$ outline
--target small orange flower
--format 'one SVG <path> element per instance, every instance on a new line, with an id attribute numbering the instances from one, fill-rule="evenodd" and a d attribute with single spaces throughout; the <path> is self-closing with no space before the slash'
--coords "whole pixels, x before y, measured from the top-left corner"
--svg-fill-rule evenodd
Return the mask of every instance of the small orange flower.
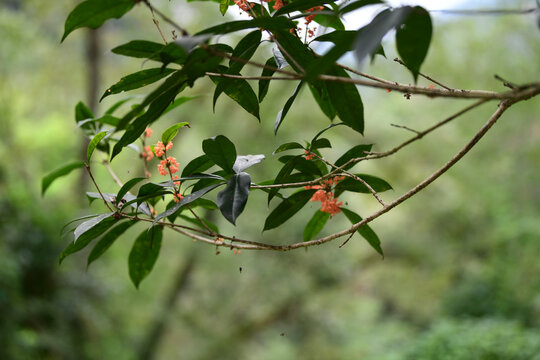
<path id="1" fill-rule="evenodd" d="M 273 8 L 274 10 L 278 10 L 282 7 L 284 6 L 283 1 L 284 0 L 276 0 L 274 5 Z"/>
<path id="2" fill-rule="evenodd" d="M 145 134 L 144 132 L 145 137 L 149 137 L 151 136 L 153 132 L 151 128 L 149 127 L 148 126 L 145 130 Z"/>
<path id="3" fill-rule="evenodd" d="M 144 151 L 143 156 L 147 162 L 153 159 L 154 155 L 150 146 L 147 146 L 144 148 L 145 152 Z"/>
<path id="4" fill-rule="evenodd" d="M 313 154 L 310 152 L 306 150 L 305 151 L 305 159 L 308 160 L 312 160 L 314 158 L 314 154 Z"/>

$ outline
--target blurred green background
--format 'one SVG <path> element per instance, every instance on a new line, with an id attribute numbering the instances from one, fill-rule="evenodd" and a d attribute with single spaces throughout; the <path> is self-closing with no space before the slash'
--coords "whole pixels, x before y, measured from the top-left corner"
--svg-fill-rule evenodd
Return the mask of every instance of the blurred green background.
<path id="1" fill-rule="evenodd" d="M 88 208 L 84 191 L 94 191 L 81 171 L 56 181 L 43 199 L 40 192 L 41 177 L 61 164 L 81 158 L 84 141 L 74 122 L 73 109 L 78 100 L 90 101 L 89 31 L 79 29 L 60 45 L 63 22 L 76 1 L 2 0 L 0 4 L 0 277 L 0 359 L 532 359 L 540 359 L 540 101 L 536 99 L 512 107 L 479 145 L 460 163 L 424 191 L 371 224 L 383 241 L 384 261 L 357 235 L 341 250 L 338 243 L 285 253 L 245 252 L 235 255 L 167 232 L 157 265 L 138 291 L 131 283 L 127 271 L 127 254 L 142 225 L 125 234 L 99 261 L 86 268 L 87 251 L 72 256 L 59 267 L 58 256 L 70 239 L 59 235 L 64 224 L 74 218 L 104 210 L 97 201 Z M 423 71 L 456 88 L 504 90 L 494 73 L 520 84 L 540 79 L 540 34 L 534 15 L 486 17 L 434 15 L 434 37 Z M 223 133 L 234 141 L 240 154 L 266 154 L 267 160 L 252 169 L 254 182 L 274 177 L 279 163 L 270 153 L 282 142 L 310 138 L 328 123 L 307 92 L 302 93 L 276 137 L 272 133 L 274 119 L 296 84 L 273 83 L 262 107 L 262 124 L 222 95 L 213 114 L 211 105 L 212 85 L 204 79 L 186 94 L 201 96 L 170 113 L 153 128 L 157 134 L 174 122 L 189 121 L 192 126 L 175 140 L 175 155 L 183 165 L 202 153 L 200 140 Z M 335 149 L 325 152 L 330 160 L 357 143 L 373 143 L 376 151 L 386 150 L 411 136 L 391 123 L 422 130 L 469 103 L 464 101 L 412 97 L 361 88 L 367 120 L 365 138 L 339 127 L 328 135 Z M 357 170 L 382 177 L 391 183 L 395 190 L 382 195 L 385 200 L 392 201 L 446 162 L 474 133 L 494 110 L 496 103 L 488 103 L 390 158 L 360 165 Z M 120 77 L 152 64 L 111 54 L 110 49 L 135 38 L 161 41 L 147 9 L 138 5 L 125 19 L 109 22 L 93 37 L 97 40 L 99 95 Z M 217 217 L 221 229 L 246 238 L 278 243 L 301 240 L 303 226 L 317 207 L 312 204 L 279 229 L 260 233 L 269 210 L 264 195 L 254 192 L 235 229 Z M 221 21 L 215 2 L 162 1 L 152 2 L 193 32 Z M 388 60 L 379 57 L 373 65 L 363 64 L 363 71 L 400 82 L 412 82 L 409 74 L 392 60 L 396 55 L 391 39 L 384 40 Z M 112 163 L 122 180 L 142 171 L 129 166 L 139 159 L 137 153 L 126 151 Z M 379 205 L 369 196 L 358 194 L 342 200 L 362 215 L 367 215 Z M 119 190 L 105 170 L 96 166 L 97 179 L 107 193 Z M 490 1 L 479 3 L 496 8 L 534 6 L 534 1 Z M 345 217 L 338 215 L 330 221 L 325 233 L 348 226 Z M 120 93 L 98 104 L 97 114 L 125 95 Z M 261 48 L 258 60 L 264 61 L 271 55 L 270 46 Z M 171 28 L 162 24 L 169 39 Z"/>

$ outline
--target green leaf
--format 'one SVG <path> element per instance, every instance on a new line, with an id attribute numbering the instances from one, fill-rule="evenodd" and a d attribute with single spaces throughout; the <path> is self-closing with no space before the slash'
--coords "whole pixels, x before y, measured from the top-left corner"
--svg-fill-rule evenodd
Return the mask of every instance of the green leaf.
<path id="1" fill-rule="evenodd" d="M 296 142 L 288 142 L 290 143 L 286 143 L 279 146 L 273 153 L 274 154 L 284 151 L 292 149 L 304 149 L 304 147 L 300 144 Z"/>
<path id="2" fill-rule="evenodd" d="M 113 213 L 108 213 L 106 214 L 102 214 L 84 222 L 78 225 L 74 232 L 74 240 L 61 252 L 59 259 L 59 264 L 68 256 L 85 248 L 91 241 L 100 236 L 119 220 L 112 217 Z"/>
<path id="3" fill-rule="evenodd" d="M 89 143 L 87 150 L 87 163 L 90 163 L 90 160 L 93 153 L 96 147 L 101 140 L 107 135 L 108 131 L 102 131 L 94 136 L 94 137 Z"/>
<path id="4" fill-rule="evenodd" d="M 223 78 L 217 81 L 217 77 L 212 77 L 212 80 L 218 84 L 220 91 L 224 92 L 232 99 L 248 112 L 254 116 L 260 121 L 259 106 L 259 102 L 254 91 L 245 79 L 227 78 Z M 213 100 L 217 100 L 216 94 Z M 238 73 L 233 75 L 239 75 Z"/>
<path id="5" fill-rule="evenodd" d="M 153 68 L 140 71 L 133 73 L 121 78 L 118 82 L 107 89 L 101 97 L 100 102 L 104 98 L 110 95 L 119 93 L 135 89 L 146 86 L 159 80 L 175 71 L 176 70 L 164 68 Z"/>
<path id="6" fill-rule="evenodd" d="M 166 145 L 177 135 L 179 129 L 185 126 L 190 127 L 188 122 L 182 122 L 175 124 L 170 127 L 164 131 L 161 137 L 162 142 L 165 146 Z"/>
<path id="7" fill-rule="evenodd" d="M 432 30 L 432 24 L 429 12 L 419 6 L 415 6 L 410 12 L 402 26 L 397 29 L 396 34 L 396 46 L 399 54 L 406 66 L 412 73 L 416 84 L 420 68 L 427 54 L 431 40 Z"/>
<path id="8" fill-rule="evenodd" d="M 136 223 L 136 221 L 130 221 L 126 222 L 123 222 L 114 227 L 107 232 L 96 244 L 93 248 L 88 257 L 87 263 L 87 267 L 94 261 L 104 254 L 119 236 L 123 234 L 126 230 Z"/>
<path id="9" fill-rule="evenodd" d="M 174 43 L 170 43 L 166 45 L 150 41 L 139 40 L 135 40 L 111 49 L 113 53 L 120 55 L 137 58 L 144 58 L 164 63 L 164 64 L 173 63 L 183 65 L 187 57 L 186 51 L 181 47 Z"/>
<path id="10" fill-rule="evenodd" d="M 153 222 L 153 226 L 154 225 L 163 218 L 168 217 L 173 215 L 183 206 L 191 203 L 204 195 L 215 188 L 224 184 L 223 182 L 220 183 L 211 185 L 195 192 L 185 196 L 177 203 L 172 207 L 161 213 L 157 215 Z"/>
<path id="11" fill-rule="evenodd" d="M 145 184 L 140 187 L 137 196 L 137 198 L 141 198 L 154 195 L 156 196 L 161 195 L 165 187 L 161 184 L 151 183 L 152 182 Z"/>
<path id="12" fill-rule="evenodd" d="M 248 199 L 251 181 L 250 175 L 244 172 L 240 172 L 231 177 L 228 181 L 226 188 L 217 194 L 217 204 L 223 216 L 234 225 L 238 216 L 241 214 L 244 209 Z"/>
<path id="13" fill-rule="evenodd" d="M 380 4 L 384 2 L 380 0 L 357 0 L 359 1 L 351 2 L 345 2 L 342 4 L 346 6 L 344 6 L 339 9 L 339 13 L 341 14 L 345 14 L 352 11 L 356 10 L 367 5 Z"/>
<path id="14" fill-rule="evenodd" d="M 277 39 L 279 39 L 280 46 L 284 48 L 287 54 L 285 57 L 287 61 L 294 70 L 300 73 L 302 72 L 300 68 L 295 64 L 298 63 L 303 69 L 307 69 L 311 63 L 315 60 L 315 56 L 313 54 L 303 42 L 295 36 L 291 34 L 287 31 L 277 31 L 275 34 Z M 295 60 L 293 62 L 291 58 Z M 276 18 L 280 19 L 281 17 Z"/>
<path id="15" fill-rule="evenodd" d="M 75 119 L 77 123 L 84 120 L 88 119 L 92 119 L 95 117 L 94 116 L 91 110 L 82 102 L 78 102 L 75 108 Z"/>
<path id="16" fill-rule="evenodd" d="M 303 238 L 304 241 L 309 241 L 313 239 L 324 227 L 326 223 L 330 217 L 330 213 L 324 212 L 318 210 L 306 225 L 304 229 Z"/>
<path id="17" fill-rule="evenodd" d="M 280 170 L 276 177 L 272 183 L 273 184 L 281 184 L 285 183 L 285 179 L 288 179 L 294 169 L 301 158 L 301 156 L 292 156 L 285 164 Z M 281 188 L 276 187 L 269 189 L 268 194 L 268 198 L 267 203 L 268 201 L 268 205 L 272 199 L 277 195 Z"/>
<path id="18" fill-rule="evenodd" d="M 310 9 L 316 6 L 319 6 L 327 4 L 333 1 L 325 0 L 296 0 L 282 7 L 275 12 L 273 16 L 277 17 L 280 15 L 287 14 L 296 11 L 301 11 Z"/>
<path id="19" fill-rule="evenodd" d="M 332 122 L 336 115 L 336 111 L 334 107 L 331 102 L 326 83 L 322 81 L 311 81 L 309 85 L 310 90 L 314 98 L 322 112 L 323 112 Z"/>
<path id="20" fill-rule="evenodd" d="M 371 191 L 362 183 L 350 177 L 346 177 L 345 179 L 338 183 L 335 187 L 335 195 L 336 197 L 345 191 L 348 191 L 360 193 L 371 193 Z M 373 190 L 379 193 L 392 189 L 391 185 L 384 180 L 380 178 L 373 176 L 365 174 L 354 174 L 363 180 L 373 188 Z"/>
<path id="21" fill-rule="evenodd" d="M 328 139 L 324 138 L 320 138 L 311 143 L 310 148 L 312 150 L 323 148 L 330 148 L 332 147 L 330 142 Z"/>
<path id="22" fill-rule="evenodd" d="M 252 166 L 261 162 L 265 157 L 264 155 L 260 154 L 258 155 L 245 155 L 237 156 L 235 163 L 233 166 L 233 170 L 235 173 L 239 173 Z"/>
<path id="23" fill-rule="evenodd" d="M 146 179 L 145 177 L 137 177 L 131 179 L 124 184 L 120 189 L 117 194 L 115 202 L 117 206 L 119 203 L 129 191 L 130 189 L 138 183 Z"/>
<path id="24" fill-rule="evenodd" d="M 118 101 L 108 108 L 105 112 L 105 116 L 111 115 L 119 108 L 125 103 L 131 100 L 132 98 L 133 97 L 129 97 L 125 99 L 123 99 Z M 114 126 L 115 126 L 118 124 L 116 123 Z"/>
<path id="25" fill-rule="evenodd" d="M 315 192 L 315 190 L 303 190 L 293 194 L 289 197 L 284 200 L 274 209 L 266 219 L 263 231 L 269 230 L 277 227 L 281 225 L 288 220 L 294 215 L 301 209 L 305 206 Z"/>
<path id="26" fill-rule="evenodd" d="M 201 31 L 194 35 L 209 34 L 225 34 L 251 28 L 261 28 L 273 32 L 279 30 L 287 30 L 295 27 L 295 23 L 284 17 L 273 18 L 267 17 L 261 17 L 250 20 L 242 20 L 223 23 Z"/>
<path id="27" fill-rule="evenodd" d="M 207 156 L 209 155 L 204 154 L 192 160 L 185 166 L 181 176 L 182 177 L 188 176 L 197 173 L 201 173 L 207 170 L 214 165 L 213 161 Z"/>
<path id="28" fill-rule="evenodd" d="M 79 28 L 86 27 L 92 28 L 94 29 L 99 27 L 107 20 L 113 18 L 120 18 L 134 6 L 136 2 L 133 0 L 87 0 L 77 5 L 73 11 L 67 17 L 64 28 L 64 33 L 61 42 L 73 31 Z"/>
<path id="29" fill-rule="evenodd" d="M 340 119 L 348 126 L 362 134 L 364 130 L 364 114 L 362 101 L 356 85 L 351 83 L 337 82 L 330 81 L 326 83 L 330 99 Z M 334 66 L 332 71 L 333 75 L 346 78 L 350 78 L 346 71 L 340 67 Z"/>
<path id="30" fill-rule="evenodd" d="M 220 0 L 220 4 L 219 9 L 220 7 L 220 12 L 222 15 L 223 16 L 225 15 L 228 9 L 229 5 L 229 0 Z"/>
<path id="31" fill-rule="evenodd" d="M 229 68 L 232 73 L 239 73 L 246 63 L 236 60 L 231 59 L 233 58 L 248 60 L 252 57 L 260 44 L 262 35 L 260 30 L 256 30 L 249 33 L 243 38 L 239 41 L 237 45 L 234 49 L 231 55 L 232 57 L 229 61 Z"/>
<path id="32" fill-rule="evenodd" d="M 155 226 L 142 232 L 135 241 L 128 257 L 129 273 L 130 277 L 136 288 L 138 288 L 141 282 L 151 271 L 159 255 L 162 239 L 162 226 Z"/>
<path id="33" fill-rule="evenodd" d="M 384 254 L 381 245 L 381 241 L 373 230 L 366 224 L 359 227 L 357 231 L 380 255 L 384 258 Z M 340 208 L 349 221 L 353 224 L 359 223 L 362 219 L 358 214 L 352 211 L 342 207 Z"/>
<path id="34" fill-rule="evenodd" d="M 65 165 L 60 168 L 55 170 L 43 177 L 42 182 L 42 196 L 49 186 L 58 178 L 62 176 L 68 175 L 71 171 L 85 166 L 84 162 L 79 161 L 77 162 L 73 162 Z"/>
<path id="35" fill-rule="evenodd" d="M 387 9 L 378 14 L 370 23 L 358 31 L 358 35 L 355 41 L 355 55 L 358 62 L 362 61 L 367 56 L 375 52 L 378 48 L 384 36 L 392 29 L 402 24 L 405 20 L 412 8 L 407 6 L 391 9 Z"/>
<path id="36" fill-rule="evenodd" d="M 303 84 L 302 80 L 297 86 L 294 92 L 290 98 L 288 99 L 283 108 L 277 115 L 274 125 L 274 133 L 277 134 L 277 132 L 283 121 L 284 121 L 285 117 L 290 109 L 301 89 Z"/>
<path id="37" fill-rule="evenodd" d="M 266 95 L 267 95 L 270 83 L 270 80 L 266 79 L 261 79 L 258 84 L 259 88 L 258 93 L 259 103 L 262 102 Z M 263 70 L 261 74 L 261 77 L 265 77 L 272 76 L 274 73 L 276 71 L 271 68 L 277 68 L 277 65 L 274 57 L 271 57 L 266 61 L 265 66 L 270 67 L 268 68 L 263 68 Z"/>
<path id="38" fill-rule="evenodd" d="M 372 145 L 370 144 L 366 145 L 362 144 L 353 147 L 343 154 L 335 163 L 336 166 L 340 167 L 346 163 L 350 160 L 354 158 L 360 158 L 368 155 L 364 153 L 371 151 Z M 343 168 L 343 170 L 347 170 L 351 168 L 357 164 L 350 164 Z"/>
<path id="39" fill-rule="evenodd" d="M 204 153 L 217 165 L 226 171 L 227 173 L 232 174 L 233 172 L 233 167 L 236 160 L 236 150 L 234 144 L 226 137 L 222 135 L 217 135 L 219 136 L 203 140 L 202 146 Z"/>
<path id="40" fill-rule="evenodd" d="M 315 15 L 313 20 L 317 23 L 327 28 L 333 28 L 337 30 L 345 30 L 345 27 L 338 14 L 334 13 L 335 14 L 317 14 Z M 330 13 L 334 12 L 333 11 L 327 7 L 325 7 L 324 10 Z"/>

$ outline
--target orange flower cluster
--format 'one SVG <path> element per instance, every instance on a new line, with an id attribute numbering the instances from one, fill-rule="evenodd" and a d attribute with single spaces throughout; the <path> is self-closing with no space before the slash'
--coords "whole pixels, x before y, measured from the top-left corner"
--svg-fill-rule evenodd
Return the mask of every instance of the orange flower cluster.
<path id="1" fill-rule="evenodd" d="M 317 6 L 307 10 L 308 13 L 313 12 L 325 10 L 323 6 Z M 305 17 L 305 25 L 309 25 L 313 20 L 315 16 L 315 15 L 312 14 Z"/>
<path id="2" fill-rule="evenodd" d="M 158 142 L 154 149 L 155 151 L 155 155 L 158 157 L 160 157 L 164 155 L 166 151 L 171 149 L 173 145 L 172 141 L 169 141 L 166 146 L 160 141 L 158 141 Z"/>
<path id="3" fill-rule="evenodd" d="M 253 5 L 249 2 L 246 0 L 234 0 L 235 4 L 242 10 L 246 12 L 253 8 Z"/>
<path id="4" fill-rule="evenodd" d="M 154 155 L 150 146 L 147 146 L 143 149 L 145 150 L 142 155 L 143 158 L 147 161 L 149 161 L 153 159 Z"/>
<path id="5" fill-rule="evenodd" d="M 179 193 L 177 193 L 173 196 L 173 200 L 176 204 L 177 203 L 181 200 L 182 200 L 184 196 Z"/>
<path id="6" fill-rule="evenodd" d="M 147 127 L 145 130 L 144 136 L 146 137 L 150 137 L 151 136 L 153 132 L 151 128 Z"/>
<path id="7" fill-rule="evenodd" d="M 309 201 L 321 201 L 321 211 L 331 214 L 332 216 L 340 212 L 341 212 L 340 206 L 342 206 L 343 202 L 338 203 L 332 191 L 332 186 L 336 184 L 340 181 L 344 179 L 344 176 L 337 176 L 332 178 L 324 180 L 321 185 L 310 185 L 303 187 L 307 190 L 313 189 L 317 189 L 317 190 Z"/>
<path id="8" fill-rule="evenodd" d="M 177 173 L 179 169 L 179 165 L 175 157 L 170 156 L 166 158 L 168 159 L 161 160 L 159 165 L 158 166 L 158 170 L 161 176 L 162 175 L 168 175 L 169 170 L 171 174 Z"/>
<path id="9" fill-rule="evenodd" d="M 283 0 L 276 0 L 274 5 L 273 8 L 274 10 L 278 10 L 284 6 Z"/>
<path id="10" fill-rule="evenodd" d="M 315 155 L 311 153 L 307 150 L 305 150 L 305 155 L 304 155 L 306 160 L 311 160 L 313 159 Z"/>

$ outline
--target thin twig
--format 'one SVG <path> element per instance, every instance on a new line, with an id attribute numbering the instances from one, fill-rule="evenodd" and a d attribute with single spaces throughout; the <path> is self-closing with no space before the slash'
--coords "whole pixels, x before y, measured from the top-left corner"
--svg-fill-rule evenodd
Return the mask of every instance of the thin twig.
<path id="1" fill-rule="evenodd" d="M 187 31 L 174 21 L 168 17 L 163 13 L 157 9 L 152 6 L 149 1 L 150 0 L 142 0 L 145 4 L 148 7 L 156 13 L 166 22 L 177 29 L 181 34 L 183 36 L 188 36 L 189 34 Z"/>
<path id="2" fill-rule="evenodd" d="M 301 76 L 295 76 L 297 77 L 290 76 L 284 77 L 262 76 L 247 76 L 230 74 L 218 73 L 210 72 L 206 72 L 206 75 L 211 76 L 217 77 L 230 78 L 248 80 L 298 80 L 302 78 Z"/>
<path id="3" fill-rule="evenodd" d="M 456 91 L 456 90 L 444 85 L 444 84 L 421 72 L 418 72 L 418 74 L 427 80 L 436 84 L 449 91 Z M 400 59 L 398 58 L 394 58 L 394 61 L 406 67 L 405 63 Z"/>
<path id="4" fill-rule="evenodd" d="M 420 132 L 411 128 L 410 128 L 406 126 L 394 124 L 389 124 L 394 127 L 403 129 L 416 133 L 416 134 L 420 134 Z"/>
<path id="5" fill-rule="evenodd" d="M 155 16 L 154 10 L 152 6 L 149 7 L 149 8 L 151 12 L 153 20 L 154 23 L 165 45 L 167 45 L 167 41 L 160 27 L 159 22 Z"/>
<path id="6" fill-rule="evenodd" d="M 92 173 L 89 165 L 85 163 L 85 167 L 92 181 L 105 204 L 108 209 L 112 212 L 115 212 L 115 209 L 114 211 L 106 200 L 99 187 Z"/>

